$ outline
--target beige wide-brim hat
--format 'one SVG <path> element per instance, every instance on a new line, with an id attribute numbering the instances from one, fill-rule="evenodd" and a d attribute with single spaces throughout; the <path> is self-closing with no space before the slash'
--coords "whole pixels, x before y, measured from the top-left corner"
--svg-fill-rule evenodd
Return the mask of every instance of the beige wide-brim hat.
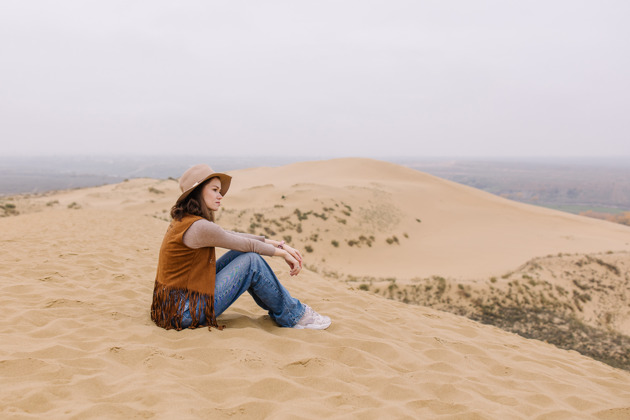
<path id="1" fill-rule="evenodd" d="M 182 193 L 175 203 L 178 204 L 191 194 L 195 189 L 209 179 L 217 177 L 221 180 L 221 195 L 225 196 L 230 186 L 231 180 L 231 176 L 223 173 L 215 173 L 210 166 L 203 164 L 199 164 L 193 166 L 184 172 L 184 173 L 179 180 L 180 189 Z"/>

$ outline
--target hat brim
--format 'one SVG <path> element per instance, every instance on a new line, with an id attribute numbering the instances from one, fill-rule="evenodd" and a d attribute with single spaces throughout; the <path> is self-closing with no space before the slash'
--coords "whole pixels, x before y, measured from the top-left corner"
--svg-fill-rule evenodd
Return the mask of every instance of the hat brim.
<path id="1" fill-rule="evenodd" d="M 203 180 L 195 184 L 190 188 L 182 193 L 176 202 L 176 205 L 180 204 L 186 198 L 194 191 L 208 180 L 217 177 L 221 180 L 221 190 L 220 192 L 222 196 L 225 196 L 230 186 L 231 182 L 231 176 L 223 173 L 213 173 L 204 178 Z"/>

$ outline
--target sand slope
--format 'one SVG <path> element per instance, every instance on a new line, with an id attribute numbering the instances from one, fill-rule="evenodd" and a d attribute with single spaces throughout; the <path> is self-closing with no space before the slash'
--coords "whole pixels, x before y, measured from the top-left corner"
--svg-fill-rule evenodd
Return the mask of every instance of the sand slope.
<path id="1" fill-rule="evenodd" d="M 151 323 L 148 313 L 159 245 L 167 222 L 158 218 L 175 193 L 174 181 L 137 180 L 117 185 L 66 192 L 30 200 L 29 205 L 38 212 L 0 219 L 0 296 L 2 308 L 0 354 L 0 418 L 304 418 L 438 418 L 493 419 L 514 418 L 567 419 L 585 418 L 622 419 L 630 416 L 630 374 L 579 355 L 432 309 L 405 305 L 366 293 L 308 271 L 292 279 L 281 261 L 270 261 L 291 293 L 333 318 L 333 325 L 328 331 L 308 331 L 277 328 L 246 295 L 220 318 L 228 327 L 223 332 L 202 329 L 178 332 L 162 330 Z M 149 187 L 165 192 L 149 192 Z"/>
<path id="2" fill-rule="evenodd" d="M 309 245 L 313 250 L 311 263 L 321 269 L 341 275 L 392 277 L 401 280 L 436 275 L 467 279 L 502 275 L 533 258 L 558 253 L 582 253 L 630 250 L 630 227 L 620 225 L 511 201 L 474 189 L 394 164 L 367 159 L 338 159 L 329 161 L 305 162 L 277 168 L 258 168 L 234 172 L 232 188 L 225 200 L 220 222 L 244 231 L 256 223 L 255 212 L 264 215 L 266 223 L 254 228 L 255 233 L 266 233 L 261 227 L 269 225 L 281 236 L 299 221 L 294 210 L 313 213 L 301 221 L 302 234 L 290 233 L 293 242 L 303 248 Z M 338 247 L 331 245 L 332 241 L 338 241 Z M 350 247 L 348 241 L 359 242 Z M 398 242 L 388 243 L 395 236 Z"/>

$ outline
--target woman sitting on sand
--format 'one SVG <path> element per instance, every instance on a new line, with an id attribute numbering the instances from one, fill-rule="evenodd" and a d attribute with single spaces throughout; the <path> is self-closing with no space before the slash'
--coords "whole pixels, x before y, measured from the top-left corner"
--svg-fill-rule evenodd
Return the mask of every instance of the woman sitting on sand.
<path id="1" fill-rule="evenodd" d="M 219 327 L 216 320 L 242 293 L 248 291 L 259 306 L 268 311 L 269 315 L 279 326 L 303 329 L 325 329 L 331 324 L 330 318 L 319 314 L 295 298 L 282 286 L 272 270 L 260 255 L 283 257 L 290 268 L 290 275 L 297 275 L 302 267 L 302 256 L 300 252 L 282 242 L 248 234 L 226 231 L 214 223 L 213 212 L 219 209 L 221 200 L 228 190 L 231 182 L 231 177 L 222 173 L 216 173 L 207 165 L 194 165 L 181 176 L 179 183 L 182 193 L 171 210 L 172 221 L 166 232 L 160 251 L 150 317 L 158 326 L 168 329 L 194 328 L 200 326 Z M 215 247 L 231 249 L 217 261 L 215 257 Z"/>

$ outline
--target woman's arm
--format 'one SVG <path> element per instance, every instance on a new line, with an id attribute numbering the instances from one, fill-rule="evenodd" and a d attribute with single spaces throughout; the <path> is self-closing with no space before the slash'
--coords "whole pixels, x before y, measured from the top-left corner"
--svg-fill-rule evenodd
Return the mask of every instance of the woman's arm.
<path id="1" fill-rule="evenodd" d="M 194 222 L 185 233 L 183 237 L 183 242 L 187 247 L 195 249 L 205 247 L 219 247 L 244 252 L 254 252 L 262 255 L 275 256 L 275 248 L 270 244 L 265 243 L 261 241 L 234 234 L 224 230 L 217 224 L 204 219 L 201 219 Z"/>
<path id="2" fill-rule="evenodd" d="M 278 247 L 280 244 L 284 244 L 284 241 L 279 241 L 266 238 L 264 238 L 264 241 L 265 243 L 273 245 L 274 247 Z"/>
<path id="3" fill-rule="evenodd" d="M 264 243 L 258 240 L 249 238 L 226 231 L 216 224 L 205 219 L 201 219 L 193 223 L 186 232 L 183 237 L 184 245 L 194 249 L 205 247 L 218 247 L 245 252 L 255 252 L 262 255 L 282 257 L 290 267 L 290 275 L 297 275 L 300 271 L 302 267 L 302 256 L 298 251 L 286 245 L 280 248 L 273 244 L 282 244 L 281 242 L 265 239 Z"/>
<path id="4" fill-rule="evenodd" d="M 236 235 L 244 237 L 251 239 L 257 240 L 261 242 L 265 242 L 266 237 L 257 235 L 247 233 L 231 231 L 229 230 L 224 230 L 227 232 Z"/>

